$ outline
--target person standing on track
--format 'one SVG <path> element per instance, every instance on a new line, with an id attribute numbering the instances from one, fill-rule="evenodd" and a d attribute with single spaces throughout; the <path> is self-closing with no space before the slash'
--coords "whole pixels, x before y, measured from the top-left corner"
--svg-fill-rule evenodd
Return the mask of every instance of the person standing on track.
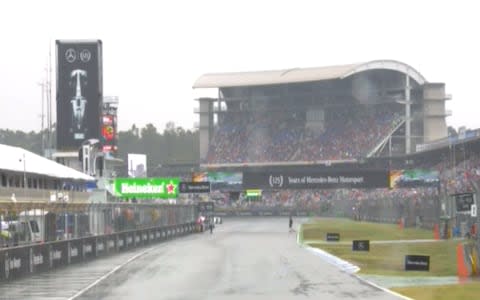
<path id="1" fill-rule="evenodd" d="M 210 218 L 209 227 L 211 235 L 213 233 L 213 229 L 214 225 L 213 217 Z"/>
<path id="2" fill-rule="evenodd" d="M 290 232 L 294 231 L 292 227 L 293 225 L 293 220 L 291 214 L 289 217 L 289 232 Z"/>

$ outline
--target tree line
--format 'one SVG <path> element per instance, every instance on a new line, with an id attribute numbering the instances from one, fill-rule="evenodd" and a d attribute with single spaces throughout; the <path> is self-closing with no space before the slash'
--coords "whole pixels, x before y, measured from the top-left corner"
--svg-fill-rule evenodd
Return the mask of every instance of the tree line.
<path id="1" fill-rule="evenodd" d="M 151 123 L 142 128 L 133 125 L 129 130 L 118 132 L 118 153 L 115 155 L 126 162 L 128 153 L 146 154 L 148 168 L 154 168 L 161 165 L 176 164 L 194 164 L 199 162 L 199 137 L 198 130 L 186 130 L 180 126 L 176 126 L 174 122 L 168 122 L 162 133 Z M 24 148 L 32 152 L 42 155 L 42 137 L 45 142 L 47 135 L 46 131 L 42 132 L 34 132 L 36 131 L 25 132 L 18 130 L 0 129 L 0 144 L 4 144 Z"/>
<path id="2" fill-rule="evenodd" d="M 174 122 L 168 122 L 165 127 L 162 133 L 158 132 L 157 128 L 152 124 L 147 124 L 144 128 L 139 128 L 134 125 L 127 131 L 119 131 L 118 146 L 119 151 L 117 157 L 122 159 L 127 160 L 127 154 L 132 153 L 147 154 L 147 165 L 151 169 L 161 165 L 178 164 L 194 164 L 199 162 L 199 137 L 198 130 L 186 130 L 179 126 L 175 126 Z"/>

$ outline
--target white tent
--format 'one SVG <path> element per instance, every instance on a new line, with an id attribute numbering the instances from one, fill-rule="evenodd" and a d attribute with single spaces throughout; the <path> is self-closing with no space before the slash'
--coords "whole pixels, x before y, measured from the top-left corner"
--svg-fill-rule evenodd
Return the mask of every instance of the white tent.
<path id="1" fill-rule="evenodd" d="M 95 178 L 87 175 L 74 169 L 65 166 L 26 150 L 22 148 L 0 144 L 0 170 L 5 170 L 15 172 L 25 172 L 28 174 L 35 174 L 47 176 L 55 178 L 89 181 L 95 181 Z"/>

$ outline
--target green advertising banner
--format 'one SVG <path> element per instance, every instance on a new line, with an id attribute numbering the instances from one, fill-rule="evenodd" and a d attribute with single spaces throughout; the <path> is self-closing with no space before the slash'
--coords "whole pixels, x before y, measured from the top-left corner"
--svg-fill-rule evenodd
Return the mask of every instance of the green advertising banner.
<path id="1" fill-rule="evenodd" d="M 126 198 L 149 199 L 170 199 L 177 198 L 178 190 L 179 178 L 117 178 L 114 182 L 114 191 L 116 196 Z"/>

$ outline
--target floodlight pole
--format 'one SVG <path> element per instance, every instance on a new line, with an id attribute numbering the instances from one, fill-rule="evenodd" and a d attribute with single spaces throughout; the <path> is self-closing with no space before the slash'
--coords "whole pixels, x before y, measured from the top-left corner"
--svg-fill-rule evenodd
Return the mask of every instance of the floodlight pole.
<path id="1" fill-rule="evenodd" d="M 48 82 L 46 86 L 47 88 L 47 94 L 46 92 L 47 100 L 47 106 L 48 104 L 47 110 L 48 132 L 48 146 L 49 148 L 53 148 L 53 139 L 52 112 L 52 53 L 51 46 L 52 48 L 52 43 L 50 40 L 49 47 L 49 56 L 48 65 L 47 78 Z"/>
<path id="2" fill-rule="evenodd" d="M 45 144 L 44 119 L 45 115 L 44 111 L 45 103 L 45 86 L 46 86 L 45 82 L 40 82 L 42 83 L 38 83 L 41 88 L 41 129 L 42 149 L 42 155 L 46 156 L 45 155 Z"/>

